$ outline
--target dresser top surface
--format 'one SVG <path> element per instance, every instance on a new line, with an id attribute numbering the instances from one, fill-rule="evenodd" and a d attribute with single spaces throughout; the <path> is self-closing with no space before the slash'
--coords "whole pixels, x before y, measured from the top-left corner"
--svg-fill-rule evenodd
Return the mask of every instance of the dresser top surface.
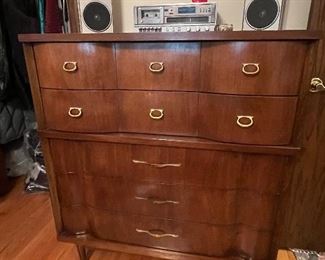
<path id="1" fill-rule="evenodd" d="M 243 41 L 241 40 L 250 41 L 277 40 L 317 40 L 321 38 L 321 33 L 316 31 L 266 31 L 260 32 L 252 31 L 218 32 L 203 32 L 161 33 L 114 33 L 92 34 L 80 34 L 76 33 L 70 34 L 19 34 L 19 40 L 26 43 L 30 42 L 34 43 L 41 42 L 136 42 L 175 41 Z"/>

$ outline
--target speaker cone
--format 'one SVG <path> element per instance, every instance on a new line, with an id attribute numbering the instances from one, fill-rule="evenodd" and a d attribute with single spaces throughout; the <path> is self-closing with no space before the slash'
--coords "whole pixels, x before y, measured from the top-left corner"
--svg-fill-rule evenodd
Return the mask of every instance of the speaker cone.
<path id="1" fill-rule="evenodd" d="M 104 31 L 110 26 L 111 22 L 111 16 L 110 12 L 107 7 L 103 4 L 98 2 L 90 2 L 84 9 L 83 14 L 83 18 L 86 25 L 89 29 L 98 32 Z"/>
<path id="2" fill-rule="evenodd" d="M 278 1 L 276 0 L 254 0 L 252 2 L 247 9 L 246 16 L 247 23 L 254 29 L 256 29 L 260 30 L 265 29 L 273 25 L 276 21 L 279 15 L 279 11 L 280 7 Z"/>

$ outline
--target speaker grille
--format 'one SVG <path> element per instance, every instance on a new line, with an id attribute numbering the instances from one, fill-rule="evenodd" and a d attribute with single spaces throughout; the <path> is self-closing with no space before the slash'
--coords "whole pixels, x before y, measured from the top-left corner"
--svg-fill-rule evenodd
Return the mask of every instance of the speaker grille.
<path id="1" fill-rule="evenodd" d="M 263 30 L 261 29 L 266 29 L 271 26 L 275 23 L 279 15 L 280 6 L 279 5 L 277 0 L 253 0 L 247 9 L 246 16 L 246 20 L 249 26 L 253 28 L 254 29 Z"/>
<path id="2" fill-rule="evenodd" d="M 107 30 L 111 23 L 111 16 L 110 12 L 107 7 L 103 4 L 98 2 L 92 2 L 88 4 L 87 4 L 83 12 L 83 18 L 86 25 L 90 30 L 97 32 L 99 32 Z"/>

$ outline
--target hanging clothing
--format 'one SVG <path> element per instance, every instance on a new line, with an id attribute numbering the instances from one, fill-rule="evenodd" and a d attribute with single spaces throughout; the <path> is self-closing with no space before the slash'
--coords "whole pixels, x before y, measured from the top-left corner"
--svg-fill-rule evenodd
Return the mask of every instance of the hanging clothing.
<path id="1" fill-rule="evenodd" d="M 48 33 L 62 33 L 62 26 L 63 22 L 62 17 L 62 11 L 59 7 L 58 2 L 58 0 L 46 0 L 46 4 L 45 21 L 45 32 Z"/>
<path id="2" fill-rule="evenodd" d="M 37 33 L 39 29 L 36 6 L 35 0 L 0 0 L 0 29 L 0 56 L 1 54 L 0 70 L 0 144 L 4 144 L 22 137 L 27 125 L 34 120 L 32 111 L 33 109 L 30 87 L 28 81 L 28 77 L 26 69 L 22 46 L 17 37 L 19 33 Z"/>

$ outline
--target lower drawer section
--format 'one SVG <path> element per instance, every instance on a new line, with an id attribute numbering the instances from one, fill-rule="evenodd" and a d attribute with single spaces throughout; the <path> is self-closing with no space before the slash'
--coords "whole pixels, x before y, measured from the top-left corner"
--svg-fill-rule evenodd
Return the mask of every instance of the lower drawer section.
<path id="1" fill-rule="evenodd" d="M 174 221 L 165 219 L 147 217 L 134 215 L 128 216 L 113 214 L 98 210 L 90 210 L 90 228 L 92 235 L 100 239 L 108 240 L 144 246 L 205 255 L 212 256 L 222 256 L 229 255 L 231 252 L 236 253 L 240 252 L 255 253 L 249 249 L 258 251 L 255 255 L 257 260 L 265 257 L 267 246 L 270 241 L 270 233 L 266 232 L 258 232 L 238 225 L 232 226 L 222 226 Z"/>
<path id="2" fill-rule="evenodd" d="M 85 194 L 85 204 L 92 208 L 109 210 L 115 212 L 121 212 L 125 214 L 137 214 L 168 219 L 215 224 L 218 225 L 230 225 L 243 224 L 261 230 L 272 230 L 273 222 L 275 215 L 275 208 L 278 196 L 267 194 L 260 194 L 254 191 L 236 190 L 227 190 L 195 186 L 173 185 L 159 185 L 142 182 L 128 182 L 103 178 L 86 177 L 84 181 L 86 193 Z M 257 217 L 256 212 L 260 212 Z"/>
<path id="3" fill-rule="evenodd" d="M 141 246 L 164 249 L 180 252 L 223 257 L 231 255 L 235 255 L 250 256 L 254 259 L 268 259 L 269 248 L 271 243 L 271 237 L 272 231 L 261 231 L 245 225 L 240 224 L 230 225 L 217 225 L 191 222 L 179 221 L 161 218 L 137 215 L 124 215 L 102 210 L 80 207 L 62 207 L 61 212 L 63 223 L 63 232 L 75 235 L 89 234 L 98 239 L 130 244 Z"/>
<path id="4" fill-rule="evenodd" d="M 283 184 L 283 179 L 288 158 L 283 156 L 264 155 L 208 150 L 125 144 L 107 142 L 75 141 L 53 139 L 49 141 L 61 212 L 63 231 L 72 234 L 88 233 L 100 239 L 156 248 L 164 248 L 175 251 L 214 256 L 237 255 L 241 252 L 250 255 L 255 259 L 268 259 L 271 240 L 279 197 Z"/>

